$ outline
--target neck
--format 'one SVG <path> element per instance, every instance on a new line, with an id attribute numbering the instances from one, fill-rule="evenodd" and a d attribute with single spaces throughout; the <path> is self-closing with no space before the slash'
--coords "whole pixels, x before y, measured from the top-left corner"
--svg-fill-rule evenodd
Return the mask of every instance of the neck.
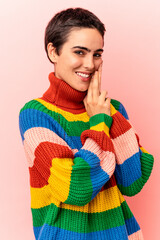
<path id="1" fill-rule="evenodd" d="M 50 85 L 48 89 L 43 95 L 41 99 L 42 99 L 59 107 L 59 108 L 66 109 L 70 110 L 70 112 L 75 112 L 75 110 L 79 112 L 84 112 L 85 110 L 83 100 L 87 93 L 87 91 L 83 92 L 81 92 L 77 90 L 72 88 L 69 84 L 62 80 L 54 76 L 56 75 L 53 72 L 49 74 L 49 77 Z"/>

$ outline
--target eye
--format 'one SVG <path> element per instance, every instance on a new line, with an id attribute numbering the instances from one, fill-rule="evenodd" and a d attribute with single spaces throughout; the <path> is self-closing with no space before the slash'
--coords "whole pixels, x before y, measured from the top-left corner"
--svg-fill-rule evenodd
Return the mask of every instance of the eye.
<path id="1" fill-rule="evenodd" d="M 102 57 L 102 54 L 96 53 L 95 52 L 94 57 L 98 57 L 98 58 Z"/>
<path id="2" fill-rule="evenodd" d="M 84 52 L 80 50 L 75 51 L 75 53 L 79 55 L 84 55 Z"/>

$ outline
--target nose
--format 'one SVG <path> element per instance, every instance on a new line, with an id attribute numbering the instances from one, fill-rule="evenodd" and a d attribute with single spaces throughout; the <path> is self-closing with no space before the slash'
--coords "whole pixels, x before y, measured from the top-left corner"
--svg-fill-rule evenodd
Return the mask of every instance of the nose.
<path id="1" fill-rule="evenodd" d="M 95 66 L 93 54 L 92 56 L 90 55 L 89 55 L 85 57 L 84 60 L 83 64 L 84 68 L 91 71 L 92 70 L 94 70 Z"/>

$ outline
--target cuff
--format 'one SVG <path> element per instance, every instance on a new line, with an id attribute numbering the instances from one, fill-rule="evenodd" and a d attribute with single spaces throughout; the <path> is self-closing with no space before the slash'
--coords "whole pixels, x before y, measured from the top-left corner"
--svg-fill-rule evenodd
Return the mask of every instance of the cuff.
<path id="1" fill-rule="evenodd" d="M 109 131 L 111 127 L 113 121 L 112 117 L 104 113 L 99 113 L 101 114 L 97 114 L 91 117 L 89 121 L 90 123 L 90 129 L 93 130 L 101 132 L 104 131 L 109 138 Z"/>

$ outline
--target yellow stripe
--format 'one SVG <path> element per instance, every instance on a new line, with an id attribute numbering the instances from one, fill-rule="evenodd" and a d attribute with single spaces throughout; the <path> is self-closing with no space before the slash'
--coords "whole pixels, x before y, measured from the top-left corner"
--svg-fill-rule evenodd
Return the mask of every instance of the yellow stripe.
<path id="1" fill-rule="evenodd" d="M 67 209 L 76 211 L 93 213 L 106 211 L 117 207 L 121 205 L 121 203 L 125 201 L 117 186 L 115 186 L 98 193 L 97 195 L 91 202 L 84 206 L 69 205 L 62 203 L 61 207 Z"/>
<path id="2" fill-rule="evenodd" d="M 103 122 L 102 122 L 98 124 L 94 126 L 93 125 L 90 129 L 92 130 L 99 131 L 104 131 L 109 138 L 109 129 L 107 125 Z"/>
<path id="3" fill-rule="evenodd" d="M 112 104 L 110 104 L 111 116 L 113 116 L 117 111 Z"/>
<path id="4" fill-rule="evenodd" d="M 57 200 L 55 196 L 54 197 L 52 196 L 56 193 L 53 191 L 52 193 L 50 186 L 51 185 L 48 185 L 42 188 L 32 188 L 31 186 L 31 208 L 42 208 L 51 204 L 52 203 L 58 207 L 70 210 L 76 211 L 93 213 L 106 211 L 117 207 L 121 205 L 121 203 L 125 201 L 124 197 L 122 195 L 119 190 L 117 186 L 112 187 L 101 192 L 99 192 L 97 196 L 89 203 L 84 206 L 79 206 L 66 204 L 61 202 L 62 201 Z"/>
<path id="5" fill-rule="evenodd" d="M 87 113 L 88 112 L 86 112 L 79 114 L 75 114 L 74 112 L 74 114 L 67 111 L 65 111 L 61 109 L 56 106 L 54 106 L 54 105 L 47 102 L 41 99 L 37 98 L 38 99 L 34 99 L 39 102 L 47 108 L 48 110 L 53 111 L 62 115 L 66 120 L 71 122 L 76 121 L 80 121 L 87 122 L 89 121 L 89 117 Z"/>
<path id="6" fill-rule="evenodd" d="M 47 185 L 41 188 L 36 188 L 30 187 L 31 199 L 31 208 L 38 209 L 36 208 L 40 208 L 50 205 L 52 203 L 53 203 L 58 207 L 60 203 L 60 201 L 56 199 L 53 195 L 54 195 L 54 190 L 53 193 L 50 187 L 50 185 Z"/>
<path id="7" fill-rule="evenodd" d="M 54 158 L 52 161 L 52 166 L 50 169 L 51 174 L 48 180 L 49 184 L 41 188 L 32 188 L 31 186 L 31 206 L 32 208 L 36 208 L 43 207 L 48 205 L 52 202 L 56 204 L 60 198 L 63 202 L 68 198 L 70 185 L 72 168 L 73 163 L 73 159 L 69 158 Z M 54 197 L 51 196 L 54 195 Z"/>
<path id="8" fill-rule="evenodd" d="M 71 176 L 73 161 L 73 159 L 71 158 L 55 158 L 52 162 L 52 166 L 50 170 L 51 172 L 50 178 L 49 178 L 48 182 L 51 187 L 54 191 L 54 195 L 56 199 L 61 199 L 62 202 L 66 201 L 68 197 L 70 188 Z"/>
<path id="9" fill-rule="evenodd" d="M 139 148 L 143 151 L 142 152 L 150 154 L 148 153 L 150 152 L 148 152 L 142 147 Z"/>
<path id="10" fill-rule="evenodd" d="M 41 99 L 37 98 L 38 99 L 34 99 L 39 102 L 43 105 L 49 110 L 56 112 L 60 114 L 64 117 L 69 121 L 80 121 L 87 122 L 89 121 L 89 117 L 87 113 L 88 112 L 86 112 L 79 114 L 73 114 L 69 112 L 63 110 L 52 104 L 45 101 Z M 110 104 L 111 110 L 111 116 L 114 115 L 117 111 L 112 104 Z"/>
<path id="11" fill-rule="evenodd" d="M 82 113 L 78 114 L 74 114 L 63 110 L 54 105 L 43 100 L 39 98 L 34 99 L 39 102 L 49 110 L 52 111 L 56 112 L 60 114 L 68 120 L 66 121 L 70 121 L 70 122 L 74 121 L 78 121 L 87 122 L 89 121 L 89 117 L 87 113 L 87 112 Z M 110 104 L 111 110 L 111 116 L 113 116 L 117 111 L 112 104 Z"/>

